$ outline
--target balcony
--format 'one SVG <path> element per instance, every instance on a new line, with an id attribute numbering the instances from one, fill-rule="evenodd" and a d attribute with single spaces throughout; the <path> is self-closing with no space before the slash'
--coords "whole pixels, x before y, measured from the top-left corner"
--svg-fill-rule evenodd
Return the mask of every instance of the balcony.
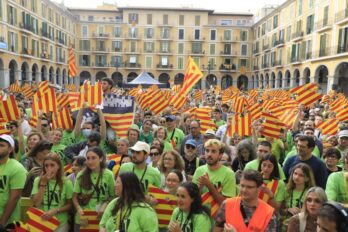
<path id="1" fill-rule="evenodd" d="M 223 56 L 231 56 L 232 55 L 232 51 L 220 51 L 220 55 Z"/>
<path id="2" fill-rule="evenodd" d="M 232 42 L 232 38 L 229 36 L 223 36 L 220 38 L 221 42 L 231 43 Z"/>
<path id="3" fill-rule="evenodd" d="M 292 33 L 292 37 L 291 37 L 294 42 L 297 41 L 301 40 L 303 38 L 304 32 L 302 31 L 299 31 Z"/>
<path id="4" fill-rule="evenodd" d="M 267 45 L 263 45 L 263 51 L 271 50 L 270 49 L 270 47 L 268 43 Z"/>
<path id="5" fill-rule="evenodd" d="M 33 55 L 30 53 L 32 53 L 31 49 L 25 48 L 23 48 L 21 52 L 22 55 L 31 55 L 29 56 Z"/>
<path id="6" fill-rule="evenodd" d="M 320 33 L 326 31 L 326 30 L 330 30 L 332 27 L 332 18 L 325 18 L 321 20 L 320 20 L 315 23 L 315 27 L 314 27 L 316 32 Z"/>
<path id="7" fill-rule="evenodd" d="M 199 50 L 192 50 L 186 53 L 191 54 L 192 54 L 196 56 L 201 56 L 205 55 L 205 51 Z"/>
<path id="8" fill-rule="evenodd" d="M 33 32 L 34 28 L 30 25 L 29 24 L 19 23 L 19 27 L 24 30 L 22 31 L 24 32 Z"/>
<path id="9" fill-rule="evenodd" d="M 273 66 L 271 67 L 279 67 L 277 68 L 282 67 L 282 61 L 280 60 L 274 60 L 276 61 L 272 61 L 271 65 Z"/>
<path id="10" fill-rule="evenodd" d="M 156 51 L 156 53 L 161 54 L 171 55 L 172 51 L 170 50 L 163 49 L 161 50 Z"/>
<path id="11" fill-rule="evenodd" d="M 253 71 L 255 71 L 259 70 L 259 66 L 258 65 L 254 65 L 253 67 Z"/>
<path id="12" fill-rule="evenodd" d="M 336 22 L 339 26 L 340 25 L 344 24 L 348 22 L 348 8 L 345 9 L 335 14 L 335 24 Z"/>
<path id="13" fill-rule="evenodd" d="M 109 48 L 103 47 L 105 46 L 102 46 L 98 47 L 96 49 L 92 48 L 92 51 L 100 52 L 105 53 L 105 52 L 109 52 Z"/>
<path id="14" fill-rule="evenodd" d="M 156 38 L 158 39 L 156 40 L 163 40 L 167 41 L 170 40 L 174 40 L 169 36 L 161 36 Z"/>
<path id="15" fill-rule="evenodd" d="M 327 48 L 317 50 L 313 53 L 313 57 L 311 58 L 316 59 L 328 56 L 335 55 L 335 52 L 333 47 L 325 47 Z"/>
<path id="16" fill-rule="evenodd" d="M 190 36 L 189 41 L 194 42 L 200 41 L 204 41 L 207 39 L 204 37 L 197 38 L 195 37 L 191 37 Z"/>
<path id="17" fill-rule="evenodd" d="M 255 55 L 255 54 L 259 53 L 259 48 L 257 48 L 253 50 L 253 54 Z"/>
<path id="18" fill-rule="evenodd" d="M 305 55 L 305 59 L 308 60 L 312 59 L 312 52 L 307 52 Z"/>
<path id="19" fill-rule="evenodd" d="M 144 49 L 144 53 L 153 53 L 154 51 L 154 49 Z"/>
<path id="20" fill-rule="evenodd" d="M 141 69 L 141 64 L 139 63 L 125 63 L 124 65 L 125 69 Z"/>
<path id="21" fill-rule="evenodd" d="M 58 44 L 65 45 L 65 43 L 64 39 L 62 39 L 57 37 L 56 39 L 58 43 Z"/>
<path id="22" fill-rule="evenodd" d="M 291 57 L 291 63 L 294 65 L 300 64 L 302 62 L 302 58 L 299 56 L 295 56 Z"/>
<path id="23" fill-rule="evenodd" d="M 269 63 L 264 63 L 261 65 L 262 69 L 269 69 Z"/>
<path id="24" fill-rule="evenodd" d="M 52 60 L 52 56 L 47 53 L 48 52 L 45 52 L 41 53 L 40 57 L 45 60 L 47 61 L 48 60 Z"/>
<path id="25" fill-rule="evenodd" d="M 164 65 L 158 64 L 157 63 L 156 68 L 159 70 L 172 70 L 173 68 L 173 64 Z"/>
<path id="26" fill-rule="evenodd" d="M 90 47 L 82 47 L 81 46 L 80 51 L 91 51 Z"/>
<path id="27" fill-rule="evenodd" d="M 122 48 L 120 47 L 113 47 L 112 50 L 114 52 L 122 52 Z"/>
<path id="28" fill-rule="evenodd" d="M 337 54 L 345 53 L 348 52 L 348 46 L 347 45 L 345 46 L 337 46 Z"/>
<path id="29" fill-rule="evenodd" d="M 220 72 L 229 72 L 236 71 L 237 69 L 236 65 L 234 64 L 221 64 L 219 67 Z"/>
<path id="30" fill-rule="evenodd" d="M 65 57 L 60 57 L 56 60 L 61 63 L 65 63 Z"/>
<path id="31" fill-rule="evenodd" d="M 284 40 L 285 39 L 280 39 L 275 41 L 274 40 L 273 47 L 279 48 L 280 47 L 281 47 L 285 45 Z"/>
<path id="32" fill-rule="evenodd" d="M 82 62 L 79 62 L 79 66 L 88 67 L 90 66 L 90 62 L 88 61 L 82 60 Z"/>
<path id="33" fill-rule="evenodd" d="M 140 38 L 138 35 L 138 33 L 128 33 L 127 39 L 135 40 L 139 40 Z"/>
<path id="34" fill-rule="evenodd" d="M 99 33 L 93 32 L 92 37 L 95 38 L 106 39 L 110 36 L 109 35 L 108 33 Z"/>
<path id="35" fill-rule="evenodd" d="M 140 54 L 142 51 L 139 49 L 124 49 L 124 53 L 127 54 Z"/>

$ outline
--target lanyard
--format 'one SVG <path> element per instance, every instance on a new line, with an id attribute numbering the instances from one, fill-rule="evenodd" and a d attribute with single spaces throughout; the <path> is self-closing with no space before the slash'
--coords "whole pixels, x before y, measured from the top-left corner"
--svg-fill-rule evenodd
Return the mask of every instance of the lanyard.
<path id="1" fill-rule="evenodd" d="M 120 232 L 124 232 L 123 223 L 124 219 L 129 216 L 130 212 L 129 208 L 128 207 L 124 214 L 122 218 L 122 206 L 120 209 L 120 216 L 118 229 Z"/>
<path id="2" fill-rule="evenodd" d="M 58 183 L 56 182 L 53 189 L 52 193 L 50 195 L 49 184 L 48 182 L 47 187 L 47 194 L 48 192 L 47 197 L 47 203 L 48 201 L 47 205 L 49 210 L 51 205 L 51 204 L 53 200 L 53 196 L 55 193 L 56 188 Z"/>
<path id="3" fill-rule="evenodd" d="M 191 212 L 190 212 L 185 221 L 184 224 L 182 223 L 184 215 L 183 216 L 183 211 L 180 210 L 180 213 L 177 215 L 176 220 L 176 222 L 181 215 L 180 224 L 182 231 L 186 231 L 185 230 L 188 224 L 191 217 Z M 191 229 L 193 229 L 192 227 Z"/>
<path id="4" fill-rule="evenodd" d="M 142 175 L 140 180 L 139 181 L 141 184 L 142 182 L 147 170 L 147 166 L 146 164 L 145 169 Z M 135 167 L 134 165 L 133 168 L 132 172 L 134 173 Z"/>
<path id="5" fill-rule="evenodd" d="M 307 190 L 305 189 L 304 189 L 301 194 L 299 198 L 297 200 L 296 198 L 297 204 L 294 206 L 300 208 L 300 202 L 303 196 L 305 191 Z M 291 192 L 290 203 L 290 207 L 288 208 L 292 208 L 293 200 L 293 194 L 294 190 L 292 190 Z"/>
<path id="6" fill-rule="evenodd" d="M 5 164 L 1 165 L 0 172 L 0 176 L 1 176 L 6 168 L 6 167 L 10 160 L 10 158 L 8 158 Z"/>

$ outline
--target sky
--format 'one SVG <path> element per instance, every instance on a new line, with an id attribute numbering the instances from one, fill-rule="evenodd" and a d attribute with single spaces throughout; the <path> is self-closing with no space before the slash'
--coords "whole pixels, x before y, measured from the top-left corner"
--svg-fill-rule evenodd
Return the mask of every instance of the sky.
<path id="1" fill-rule="evenodd" d="M 118 6 L 141 6 L 164 7 L 188 7 L 201 8 L 215 10 L 215 12 L 245 12 L 256 13 L 260 9 L 267 4 L 277 4 L 279 5 L 285 2 L 285 0 L 268 0 L 264 1 L 256 0 L 196 0 L 116 0 L 118 1 L 112 0 L 55 0 L 53 1 L 60 2 L 64 1 L 64 3 L 67 7 L 82 8 L 94 8 L 98 5 L 102 5 L 103 1 L 107 3 L 114 3 L 116 2 Z"/>

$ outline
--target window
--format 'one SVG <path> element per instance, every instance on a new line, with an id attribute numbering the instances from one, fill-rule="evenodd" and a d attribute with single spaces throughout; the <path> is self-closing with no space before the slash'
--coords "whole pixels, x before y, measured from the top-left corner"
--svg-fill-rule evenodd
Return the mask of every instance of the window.
<path id="1" fill-rule="evenodd" d="M 246 56 L 247 54 L 247 45 L 246 44 L 242 44 L 241 47 L 241 54 L 242 56 Z"/>
<path id="2" fill-rule="evenodd" d="M 128 19 L 128 23 L 131 24 L 138 24 L 138 14 L 136 13 L 131 13 L 127 16 L 129 16 Z"/>
<path id="3" fill-rule="evenodd" d="M 147 14 L 147 23 L 148 25 L 152 25 L 152 14 Z"/>
<path id="4" fill-rule="evenodd" d="M 122 57 L 120 56 L 112 56 L 111 59 L 111 63 L 114 67 L 118 68 L 119 67 L 123 64 Z"/>
<path id="5" fill-rule="evenodd" d="M 20 2 L 21 6 L 26 7 L 27 7 L 27 0 L 20 0 Z"/>
<path id="6" fill-rule="evenodd" d="M 153 57 L 151 56 L 146 56 L 145 59 L 145 68 L 150 69 L 152 69 Z"/>
<path id="7" fill-rule="evenodd" d="M 136 52 L 136 46 L 137 48 L 136 44 L 137 45 L 136 42 L 137 41 L 131 41 L 130 46 L 130 52 Z"/>
<path id="8" fill-rule="evenodd" d="M 113 41 L 112 44 L 112 51 L 119 52 L 123 51 L 122 50 L 122 42 L 120 41 Z"/>
<path id="9" fill-rule="evenodd" d="M 178 43 L 178 54 L 184 54 L 184 43 Z"/>
<path id="10" fill-rule="evenodd" d="M 199 40 L 200 38 L 200 30 L 199 29 L 195 29 L 194 34 L 194 38 L 195 40 Z"/>
<path id="11" fill-rule="evenodd" d="M 16 25 L 17 23 L 17 9 L 11 6 L 8 6 L 9 11 L 8 14 L 8 22 L 12 25 Z"/>
<path id="12" fill-rule="evenodd" d="M 224 40 L 229 41 L 231 40 L 231 30 L 224 30 Z"/>
<path id="13" fill-rule="evenodd" d="M 18 35 L 13 32 L 9 32 L 8 35 L 9 39 L 8 37 L 9 45 L 9 51 L 14 52 L 18 51 L 17 50 L 18 44 Z"/>
<path id="14" fill-rule="evenodd" d="M 192 45 L 192 53 L 197 54 L 201 54 L 202 52 L 202 43 L 198 42 L 193 42 Z"/>
<path id="15" fill-rule="evenodd" d="M 271 31 L 272 27 L 271 19 L 270 18 L 267 22 L 267 30 L 268 32 Z"/>
<path id="16" fill-rule="evenodd" d="M 88 16 L 88 21 L 90 22 L 94 21 L 94 16 Z"/>
<path id="17" fill-rule="evenodd" d="M 348 50 L 348 27 L 344 28 L 343 28 L 339 30 L 338 46 L 337 50 L 339 54 L 340 53 L 347 52 Z"/>
<path id="18" fill-rule="evenodd" d="M 297 1 L 298 5 L 298 15 L 297 16 L 303 15 L 302 14 L 302 7 L 303 3 L 302 5 L 303 1 L 304 0 L 299 0 Z"/>
<path id="19" fill-rule="evenodd" d="M 169 52 L 169 43 L 166 41 L 162 42 L 160 44 L 160 52 L 165 52 L 165 53 Z"/>
<path id="20" fill-rule="evenodd" d="M 28 38 L 26 36 L 22 36 L 22 51 L 24 54 L 28 54 Z"/>
<path id="21" fill-rule="evenodd" d="M 273 17 L 273 29 L 276 29 L 278 26 L 278 15 L 277 15 Z"/>
<path id="22" fill-rule="evenodd" d="M 198 15 L 199 16 L 195 16 L 195 26 L 200 26 L 200 16 Z"/>
<path id="23" fill-rule="evenodd" d="M 122 33 L 121 27 L 114 27 L 114 37 L 121 37 L 121 31 Z"/>
<path id="24" fill-rule="evenodd" d="M 211 55 L 215 55 L 216 51 L 216 44 L 210 44 L 209 47 L 209 54 Z"/>
<path id="25" fill-rule="evenodd" d="M 220 24 L 222 25 L 220 26 L 231 26 L 232 24 L 232 20 L 223 20 L 225 19 L 221 20 Z"/>
<path id="26" fill-rule="evenodd" d="M 180 26 L 184 26 L 184 15 L 179 15 L 179 24 Z"/>
<path id="27" fill-rule="evenodd" d="M 83 25 L 82 28 L 82 37 L 88 37 L 88 25 Z"/>
<path id="28" fill-rule="evenodd" d="M 37 4 L 36 0 L 31 0 L 31 10 L 34 12 L 36 12 L 37 8 Z"/>
<path id="29" fill-rule="evenodd" d="M 161 60 L 161 65 L 164 66 L 168 66 L 168 57 L 162 57 Z"/>
<path id="30" fill-rule="evenodd" d="M 152 39 L 153 37 L 153 28 L 145 28 L 145 34 L 147 39 Z"/>
<path id="31" fill-rule="evenodd" d="M 168 25 L 168 16 L 169 15 L 165 14 L 163 16 L 163 25 Z"/>
<path id="32" fill-rule="evenodd" d="M 247 59 L 240 59 L 240 67 L 247 67 Z"/>
<path id="33" fill-rule="evenodd" d="M 309 9 L 312 9 L 313 8 L 315 4 L 315 0 L 309 0 Z"/>
<path id="34" fill-rule="evenodd" d="M 184 67 L 184 58 L 182 57 L 178 57 L 177 68 L 179 69 L 183 69 Z"/>
<path id="35" fill-rule="evenodd" d="M 285 30 L 283 29 L 279 31 L 279 41 L 280 43 L 284 43 L 284 34 Z"/>
<path id="36" fill-rule="evenodd" d="M 291 39 L 291 26 L 288 26 L 287 31 L 287 37 L 286 38 L 288 39 L 286 39 L 288 43 Z"/>
<path id="37" fill-rule="evenodd" d="M 106 56 L 104 55 L 96 55 L 96 66 L 99 66 L 104 67 L 106 64 Z"/>
<path id="38" fill-rule="evenodd" d="M 263 23 L 262 26 L 262 36 L 265 35 L 266 27 L 266 23 Z"/>
<path id="39" fill-rule="evenodd" d="M 182 40 L 184 39 L 184 29 L 179 29 L 179 33 L 177 34 L 179 34 L 179 38 L 177 39 Z"/>
<path id="40" fill-rule="evenodd" d="M 240 33 L 240 37 L 241 41 L 247 41 L 247 36 L 248 38 L 247 33 L 247 31 L 242 30 Z"/>
<path id="41" fill-rule="evenodd" d="M 162 28 L 161 37 L 163 39 L 169 39 L 169 28 Z"/>
<path id="42" fill-rule="evenodd" d="M 311 15 L 307 17 L 307 23 L 306 34 L 311 34 L 313 32 L 314 22 L 314 15 Z"/>
<path id="43" fill-rule="evenodd" d="M 42 17 L 45 18 L 46 18 L 47 10 L 47 6 L 44 4 L 41 5 Z"/>
<path id="44" fill-rule="evenodd" d="M 306 41 L 305 42 L 305 59 L 311 59 L 312 43 L 312 41 L 310 40 Z M 302 50 L 304 50 L 303 48 Z"/>
<path id="45" fill-rule="evenodd" d="M 136 64 L 137 57 L 135 56 L 130 56 L 129 62 L 132 64 Z"/>
<path id="46" fill-rule="evenodd" d="M 231 44 L 224 44 L 224 49 L 223 54 L 227 55 L 231 55 Z"/>
<path id="47" fill-rule="evenodd" d="M 216 30 L 211 30 L 210 33 L 210 40 L 214 40 L 212 41 L 216 40 Z"/>
<path id="48" fill-rule="evenodd" d="M 155 43 L 151 42 L 144 42 L 144 46 L 145 52 L 153 52 L 153 44 Z"/>
<path id="49" fill-rule="evenodd" d="M 328 24 L 328 18 L 329 10 L 329 6 L 325 6 L 324 8 L 323 21 L 323 27 L 327 26 Z"/>

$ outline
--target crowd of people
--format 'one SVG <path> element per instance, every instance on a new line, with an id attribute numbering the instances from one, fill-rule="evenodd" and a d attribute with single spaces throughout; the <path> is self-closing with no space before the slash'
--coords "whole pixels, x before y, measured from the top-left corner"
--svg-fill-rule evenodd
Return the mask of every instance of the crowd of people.
<path id="1" fill-rule="evenodd" d="M 107 123 L 101 110 L 97 109 L 93 120 L 84 116 L 88 108 L 85 104 L 78 110 L 72 130 L 52 129 L 51 115 L 40 113 L 36 128 L 31 128 L 29 122 L 31 103 L 18 97 L 20 118 L 7 124 L 10 134 L 0 134 L 0 231 L 6 231 L 14 221 L 21 221 L 21 198 L 30 198 L 33 206 L 43 211 L 42 220 L 48 220 L 55 216 L 60 223 L 55 232 L 79 231 L 90 223 L 85 214 L 89 211 L 96 211 L 99 222 L 99 231 L 145 232 L 166 231 L 172 232 L 265 231 L 269 232 L 284 231 L 296 232 L 311 231 L 348 231 L 348 172 L 348 125 L 341 121 L 339 132 L 332 136 L 323 135 L 318 125 L 331 115 L 326 103 L 318 102 L 309 107 L 300 106 L 292 128 L 283 127 L 279 139 L 262 136 L 262 120 L 255 120 L 252 124 L 252 136 L 248 137 L 227 133 L 235 110 L 229 104 L 223 103 L 220 95 L 212 89 L 204 92 L 201 103 L 190 99 L 187 107 L 197 105 L 211 107 L 212 128 L 202 132 L 201 122 L 188 112 L 174 111 L 169 107 L 158 116 L 149 111 L 135 110 L 134 123 L 128 130 L 127 138 L 119 138 Z M 159 203 L 165 204 L 148 191 L 153 186 L 175 197 L 177 202 L 166 225 L 160 225 L 156 208 Z M 114 85 L 111 79 L 105 77 L 102 82 L 104 94 L 110 94 Z M 116 153 L 121 157 L 118 162 L 107 157 Z M 72 165 L 72 173 L 63 172 L 66 165 Z M 211 201 L 206 201 L 201 197 L 208 194 Z"/>

